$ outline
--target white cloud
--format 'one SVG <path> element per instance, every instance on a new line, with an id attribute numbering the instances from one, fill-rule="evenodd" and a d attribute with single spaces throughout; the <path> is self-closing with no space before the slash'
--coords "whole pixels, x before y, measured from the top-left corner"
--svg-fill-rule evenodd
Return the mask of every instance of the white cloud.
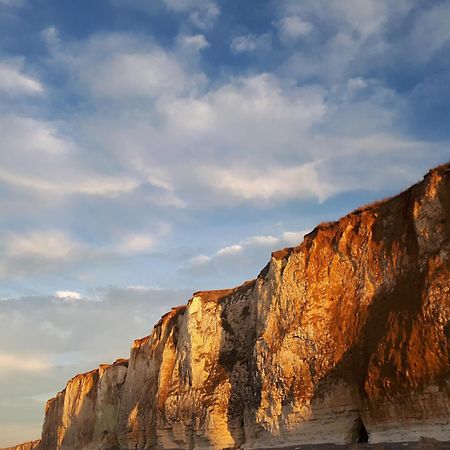
<path id="1" fill-rule="evenodd" d="M 380 129 L 388 134 L 396 111 L 393 105 L 399 100 L 382 86 L 360 76 L 348 77 L 330 88 L 311 85 L 300 87 L 292 80 L 279 74 L 262 74 L 225 79 L 223 83 L 209 84 L 198 67 L 196 58 L 180 57 L 183 45 L 203 48 L 207 39 L 201 34 L 179 35 L 172 50 L 163 49 L 148 41 L 130 35 L 106 34 L 73 44 L 65 44 L 54 51 L 54 62 L 69 70 L 80 95 L 91 96 L 92 112 L 78 117 L 69 136 L 82 136 L 84 142 L 76 147 L 68 136 L 66 124 L 35 122 L 33 127 L 46 130 L 48 145 L 44 143 L 39 148 L 59 148 L 70 156 L 39 162 L 29 166 L 19 164 L 19 158 L 12 164 L 2 164 L 0 181 L 54 199 L 75 194 L 119 199 L 124 195 L 137 197 L 160 207 L 185 208 L 225 204 L 234 205 L 244 202 L 276 202 L 299 199 L 324 200 L 335 194 L 350 189 L 329 169 L 342 154 L 369 152 L 368 145 L 357 147 L 356 139 L 364 137 L 379 146 Z M 5 121 L 4 128 L 10 147 L 30 152 L 42 138 L 36 139 L 23 123 L 8 139 L 8 125 Z M 92 171 L 91 157 L 101 153 L 104 164 Z M 120 100 L 120 110 L 108 103 L 110 99 Z M 340 57 L 348 53 L 328 50 Z M 330 69 L 321 72 L 332 74 L 338 72 Z M 364 98 L 354 98 L 364 90 Z M 78 84 L 74 79 L 83 79 L 84 83 Z M 385 183 L 380 180 L 373 189 Z M 98 70 L 106 73 L 98 78 Z M 296 70 L 304 65 L 295 63 Z M 361 126 L 354 127 L 356 119 Z"/>
<path id="2" fill-rule="evenodd" d="M 48 370 L 53 366 L 50 362 L 44 358 L 40 358 L 32 356 L 16 354 L 0 353 L 0 374 L 4 374 L 8 372 L 43 372 Z"/>
<path id="3" fill-rule="evenodd" d="M 156 288 L 147 287 L 149 286 L 137 285 L 129 285 L 131 286 L 127 286 L 126 289 L 129 290 L 143 292 L 151 290 L 153 290 Z"/>
<path id="4" fill-rule="evenodd" d="M 125 253 L 137 253 L 144 252 L 148 251 L 152 249 L 155 243 L 155 239 L 147 234 L 135 234 L 126 237 L 121 243 L 118 247 L 118 251 Z"/>
<path id="5" fill-rule="evenodd" d="M 253 236 L 249 238 L 244 241 L 245 245 L 269 246 L 278 245 L 280 241 L 279 237 L 275 237 L 270 235 L 261 235 L 259 236 Z"/>
<path id="6" fill-rule="evenodd" d="M 76 194 L 111 197 L 132 192 L 140 185 L 140 181 L 127 176 L 112 176 L 93 172 L 77 159 L 79 149 L 70 138 L 63 135 L 58 129 L 59 123 L 51 123 L 26 117 L 16 116 L 0 116 L 0 134 L 2 141 L 2 147 L 5 151 L 0 154 L 0 182 L 36 193 L 42 192 L 58 197 L 63 195 Z"/>
<path id="7" fill-rule="evenodd" d="M 313 26 L 308 22 L 296 16 L 287 16 L 289 17 L 284 17 L 274 24 L 277 26 L 280 38 L 284 42 L 290 42 L 298 40 L 300 38 L 307 36 L 313 30 Z"/>
<path id="8" fill-rule="evenodd" d="M 82 180 L 76 184 L 68 184 L 66 187 L 66 193 L 81 193 L 91 195 L 95 195 L 111 197 L 132 192 L 141 184 L 136 179 L 115 177 L 103 177 L 94 178 L 94 176 L 90 179 Z"/>
<path id="9" fill-rule="evenodd" d="M 178 37 L 177 40 L 178 46 L 183 50 L 193 50 L 198 51 L 203 49 L 209 46 L 209 44 L 205 36 L 202 34 L 189 35 L 183 34 Z"/>
<path id="10" fill-rule="evenodd" d="M 53 26 L 51 26 L 41 31 L 41 36 L 44 41 L 48 46 L 53 47 L 59 45 L 61 41 L 60 39 L 59 32 L 57 28 Z"/>
<path id="11" fill-rule="evenodd" d="M 304 230 L 302 231 L 286 231 L 277 236 L 267 235 L 262 235 L 252 236 L 243 240 L 238 243 L 229 245 L 218 250 L 210 256 L 203 254 L 198 255 L 193 257 L 189 260 L 187 268 L 192 270 L 201 269 L 210 265 L 214 265 L 218 267 L 227 265 L 227 260 L 233 264 L 238 260 L 253 260 L 255 265 L 254 269 L 257 270 L 257 262 L 260 255 L 264 258 L 268 259 L 271 251 L 288 246 L 298 246 L 302 241 L 304 236 L 308 231 Z"/>
<path id="12" fill-rule="evenodd" d="M 211 257 L 203 254 L 201 254 L 191 258 L 189 261 L 189 266 L 193 267 L 202 266 L 207 263 L 211 260 Z"/>
<path id="13" fill-rule="evenodd" d="M 356 30 L 363 39 L 380 31 L 387 20 L 391 17 L 403 16 L 414 7 L 414 3 L 408 0 L 399 0 L 394 3 L 388 0 L 347 0 L 344 2 L 340 0 L 316 0 L 313 2 L 293 2 L 289 0 L 283 0 L 280 5 L 282 12 L 288 17 L 313 17 L 315 20 L 324 24 L 334 24 L 340 32 L 346 32 L 349 28 L 352 32 Z"/>
<path id="14" fill-rule="evenodd" d="M 12 63 L 8 63 L 4 61 L 0 61 L 0 92 L 2 92 L 12 96 L 21 94 L 36 95 L 44 94 L 44 88 L 40 82 L 34 78 L 24 74 L 20 65 Z"/>
<path id="15" fill-rule="evenodd" d="M 225 256 L 234 255 L 241 252 L 243 248 L 242 247 L 242 246 L 238 244 L 233 244 L 235 245 L 228 246 L 220 249 L 216 252 L 215 256 Z"/>
<path id="16" fill-rule="evenodd" d="M 231 79 L 226 83 L 208 87 L 204 82 L 204 75 L 192 64 L 176 58 L 175 54 L 129 36 L 103 35 L 74 46 L 66 46 L 66 56 L 56 50 L 56 58 L 65 61 L 75 74 L 87 82 L 88 91 L 111 98 L 121 98 L 123 114 L 111 114 L 109 105 L 105 110 L 99 103 L 99 110 L 79 121 L 77 131 L 91 147 L 105 149 L 122 173 L 134 174 L 128 178 L 106 179 L 104 175 L 96 174 L 80 180 L 80 174 L 73 184 L 67 175 L 56 183 L 54 178 L 44 177 L 37 179 L 34 171 L 18 181 L 48 190 L 112 196 L 131 192 L 149 183 L 160 190 L 156 193 L 152 193 L 155 203 L 163 206 L 188 207 L 199 200 L 205 205 L 219 201 L 257 201 L 261 199 L 275 201 L 298 198 L 318 198 L 322 200 L 334 192 L 327 181 L 318 176 L 316 144 L 312 142 L 309 129 L 322 121 L 327 112 L 325 92 L 316 86 L 297 87 L 274 75 L 266 74 Z M 144 73 L 146 67 L 159 67 L 154 61 L 165 61 L 177 75 L 175 81 L 163 70 L 159 79 L 147 78 Z M 132 96 L 155 95 L 153 106 L 136 104 Z M 204 35 L 189 36 L 190 43 L 200 46 L 204 45 Z M 181 165 L 172 162 L 192 153 L 194 158 Z M 265 182 L 260 176 L 267 171 L 270 178 Z M 97 70 L 105 71 L 105 76 L 98 76 Z M 226 150 L 227 164 L 221 161 Z M 185 38 L 179 36 L 176 46 Z M 282 183 L 286 176 L 290 183 Z M 117 62 L 119 70 L 113 70 Z M 141 63 L 144 69 L 138 70 Z"/>
<path id="17" fill-rule="evenodd" d="M 196 60 L 193 55 L 209 45 L 203 34 L 179 34 L 171 50 L 161 48 L 151 40 L 138 37 L 132 34 L 111 33 L 102 35 L 95 35 L 87 40 L 56 46 L 51 49 L 54 62 L 68 71 L 68 76 L 72 78 L 73 85 L 77 87 L 81 94 L 90 97 L 96 101 L 103 99 L 137 102 L 141 104 L 145 96 L 147 112 L 150 106 L 147 100 L 167 96 L 176 96 L 192 94 L 206 82 L 206 77 L 196 66 Z"/>
<path id="18" fill-rule="evenodd" d="M 55 297 L 59 299 L 72 301 L 75 300 L 79 300 L 81 299 L 81 295 L 79 292 L 66 290 L 60 290 L 55 293 Z"/>
<path id="19" fill-rule="evenodd" d="M 0 279 L 12 280 L 34 275 L 51 274 L 66 269 L 75 262 L 94 258 L 99 259 L 102 254 L 72 237 L 63 231 L 48 229 L 44 230 L 36 230 L 22 233 L 14 232 L 2 232 L 2 238 L 0 264 Z"/>
<path id="20" fill-rule="evenodd" d="M 40 178 L 27 175 L 28 174 L 17 174 L 10 172 L 0 170 L 0 181 L 8 184 L 33 191 L 41 191 L 53 194 L 56 196 L 72 194 L 83 194 L 95 196 L 113 197 L 132 192 L 139 186 L 139 181 L 125 178 L 98 178 L 93 175 L 91 179 L 56 179 L 50 180 L 45 177 Z"/>
<path id="21" fill-rule="evenodd" d="M 7 151 L 2 156 L 2 160 L 7 156 L 11 158 L 13 153 L 22 153 L 22 156 L 32 157 L 37 154 L 43 155 L 48 154 L 59 154 L 71 151 L 72 143 L 60 135 L 56 125 L 48 122 L 27 117 L 10 115 L 11 116 L 0 116 L 0 134 L 2 138 L 2 147 Z"/>
<path id="22" fill-rule="evenodd" d="M 261 35 L 248 34 L 234 37 L 231 42 L 230 47 L 232 52 L 236 54 L 243 53 L 253 52 L 258 51 L 270 51 L 272 42 L 270 34 L 266 33 Z"/>
<path id="23" fill-rule="evenodd" d="M 59 231 L 35 231 L 24 234 L 11 234 L 5 243 L 7 255 L 14 257 L 34 257 L 49 260 L 60 260 L 67 257 L 77 246 L 76 242 L 64 233 Z"/>
<path id="24" fill-rule="evenodd" d="M 87 69 L 82 75 L 94 95 L 106 96 L 116 98 L 139 96 L 158 96 L 163 92 L 177 93 L 186 89 L 186 80 L 183 70 L 175 59 L 166 53 L 158 50 L 148 53 L 126 53 L 114 55 L 101 61 Z"/>
<path id="25" fill-rule="evenodd" d="M 429 8 L 425 8 L 422 12 L 415 20 L 411 28 L 411 33 L 407 40 L 407 51 L 403 53 L 409 56 L 414 64 L 423 64 L 427 62 L 440 50 L 450 43 L 450 29 L 449 25 L 450 9 L 450 4 L 447 2 L 438 2 Z"/>
<path id="26" fill-rule="evenodd" d="M 256 171 L 249 168 L 244 169 L 240 168 L 234 169 L 207 168 L 208 182 L 211 188 L 225 192 L 243 200 L 280 200 L 314 198 L 323 201 L 336 192 L 334 187 L 328 183 L 326 179 L 322 179 L 315 163 L 307 163 L 296 167 L 288 168 L 274 168 L 270 167 L 263 171 Z"/>
<path id="27" fill-rule="evenodd" d="M 212 27 L 220 13 L 220 9 L 217 3 L 211 0 L 163 0 L 164 3 L 169 10 L 179 13 L 187 13 L 190 21 L 196 26 L 202 29 L 207 29 Z"/>

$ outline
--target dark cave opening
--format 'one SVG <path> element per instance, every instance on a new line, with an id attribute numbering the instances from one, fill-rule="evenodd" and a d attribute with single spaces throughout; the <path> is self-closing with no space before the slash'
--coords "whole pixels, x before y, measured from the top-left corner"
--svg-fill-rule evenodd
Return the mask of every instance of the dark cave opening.
<path id="1" fill-rule="evenodd" d="M 357 443 L 368 443 L 369 437 L 369 435 L 365 426 L 360 417 L 358 420 L 358 438 Z"/>

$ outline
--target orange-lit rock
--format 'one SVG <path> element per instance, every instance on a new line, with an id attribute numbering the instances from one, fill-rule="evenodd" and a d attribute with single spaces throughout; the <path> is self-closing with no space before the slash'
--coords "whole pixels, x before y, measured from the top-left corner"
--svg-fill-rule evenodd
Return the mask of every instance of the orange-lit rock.
<path id="1" fill-rule="evenodd" d="M 40 440 L 35 440 L 37 441 L 26 442 L 28 443 L 21 444 L 17 446 L 3 449 L 4 450 L 32 450 L 37 449 L 40 443 Z"/>
<path id="2" fill-rule="evenodd" d="M 117 427 L 120 399 L 122 395 L 122 389 L 126 374 L 128 362 L 127 360 L 118 360 L 112 365 L 103 365 L 98 369 L 76 376 L 69 381 L 65 389 L 54 398 L 47 402 L 45 420 L 39 449 L 96 449 L 101 448 L 110 449 L 117 445 Z"/>
<path id="3" fill-rule="evenodd" d="M 370 442 L 418 441 L 421 437 L 450 441 L 450 164 L 430 171 L 423 181 L 396 197 L 356 211 L 336 222 L 320 225 L 297 247 L 276 252 L 257 279 L 232 290 L 195 293 L 185 307 L 172 309 L 155 327 L 151 336 L 134 342 L 128 366 L 123 362 L 75 377 L 57 397 L 48 402 L 40 450 L 73 449 L 142 449 L 157 446 L 165 448 L 222 448 L 243 446 L 249 448 L 325 442 L 344 443 L 357 442 L 367 430 Z"/>

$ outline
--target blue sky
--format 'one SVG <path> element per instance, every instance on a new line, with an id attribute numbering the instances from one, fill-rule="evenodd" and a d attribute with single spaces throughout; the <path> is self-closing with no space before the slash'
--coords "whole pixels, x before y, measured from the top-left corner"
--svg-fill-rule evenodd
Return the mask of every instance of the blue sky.
<path id="1" fill-rule="evenodd" d="M 190 292 L 202 289 L 230 287 L 257 275 L 275 249 L 300 243 L 304 233 L 323 220 L 335 220 L 357 206 L 395 193 L 420 179 L 429 168 L 450 159 L 450 3 L 445 1 L 371 0 L 240 1 L 234 0 L 0 0 L 0 313 L 4 326 L 0 332 L 0 446 L 39 436 L 44 400 L 55 393 L 72 374 L 127 354 L 132 339 L 148 334 L 154 322 L 172 305 L 185 302 Z"/>

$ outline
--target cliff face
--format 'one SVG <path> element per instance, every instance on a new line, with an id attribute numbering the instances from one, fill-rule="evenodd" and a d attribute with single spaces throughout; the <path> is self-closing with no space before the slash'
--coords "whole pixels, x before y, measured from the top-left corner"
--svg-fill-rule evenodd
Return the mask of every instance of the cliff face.
<path id="1" fill-rule="evenodd" d="M 160 320 L 149 337 L 134 342 L 130 359 L 73 378 L 62 392 L 48 402 L 40 450 L 72 449 L 143 449 L 158 445 L 164 448 L 223 448 L 243 446 L 250 448 L 321 442 L 348 443 L 369 438 L 369 442 L 415 441 L 421 436 L 450 441 L 450 164 L 432 171 L 418 184 L 396 197 L 356 211 L 336 222 L 320 225 L 297 247 L 275 252 L 267 266 L 255 280 L 231 290 L 195 293 L 185 307 L 175 308 Z"/>
<path id="2" fill-rule="evenodd" d="M 40 444 L 40 440 L 35 440 L 37 441 L 33 441 L 21 444 L 17 446 L 6 448 L 2 450 L 33 450 L 38 448 Z"/>
<path id="3" fill-rule="evenodd" d="M 47 403 L 41 443 L 38 449 L 96 449 L 100 448 L 109 449 L 117 445 L 117 425 L 120 399 L 122 395 L 122 390 L 127 370 L 128 360 L 118 360 L 112 365 L 103 365 L 98 369 L 76 376 L 69 381 L 65 389 Z"/>

